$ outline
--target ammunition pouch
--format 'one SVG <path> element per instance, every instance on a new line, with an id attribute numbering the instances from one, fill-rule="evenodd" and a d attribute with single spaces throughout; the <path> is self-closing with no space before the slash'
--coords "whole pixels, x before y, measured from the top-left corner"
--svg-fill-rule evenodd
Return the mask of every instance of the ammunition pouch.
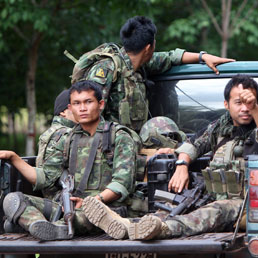
<path id="1" fill-rule="evenodd" d="M 207 167 L 206 169 L 202 170 L 202 174 L 204 178 L 205 181 L 206 189 L 209 193 L 222 194 L 226 195 L 229 199 L 236 197 L 243 198 L 243 185 L 244 179 L 243 172 L 236 170 L 222 168 L 216 169 L 210 168 L 212 167 Z"/>

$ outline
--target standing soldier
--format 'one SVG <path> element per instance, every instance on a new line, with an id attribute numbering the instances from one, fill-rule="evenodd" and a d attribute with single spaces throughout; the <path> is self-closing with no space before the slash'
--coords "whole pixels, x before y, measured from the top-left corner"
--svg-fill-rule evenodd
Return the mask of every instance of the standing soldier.
<path id="1" fill-rule="evenodd" d="M 96 82 L 101 85 L 105 101 L 105 109 L 103 114 L 105 118 L 110 121 L 115 121 L 139 132 L 143 124 L 147 121 L 149 113 L 147 96 L 146 95 L 146 87 L 149 91 L 154 82 L 147 80 L 147 76 L 159 74 L 168 70 L 174 65 L 190 63 L 206 63 L 218 75 L 218 71 L 216 65 L 227 62 L 234 61 L 233 59 L 222 58 L 208 54 L 202 50 L 200 53 L 193 53 L 180 49 L 164 52 L 154 52 L 156 43 L 155 38 L 157 30 L 153 22 L 148 18 L 141 16 L 137 16 L 127 20 L 120 30 L 120 36 L 123 48 L 113 43 L 106 43 L 85 54 L 77 61 L 72 74 L 72 83 L 82 80 L 91 80 Z"/>

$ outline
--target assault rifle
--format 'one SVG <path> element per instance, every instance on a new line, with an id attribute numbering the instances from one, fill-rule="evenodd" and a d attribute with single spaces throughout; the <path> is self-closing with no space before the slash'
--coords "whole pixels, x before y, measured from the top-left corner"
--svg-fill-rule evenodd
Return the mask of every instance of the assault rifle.
<path id="1" fill-rule="evenodd" d="M 63 206 L 64 212 L 64 220 L 68 226 L 68 236 L 72 238 L 74 233 L 72 225 L 72 223 L 74 216 L 74 206 L 72 201 L 70 200 L 71 194 L 74 188 L 74 177 L 71 175 L 70 175 L 64 171 L 63 174 L 60 179 L 60 183 L 63 189 L 62 188 L 61 197 L 61 202 Z"/>
<path id="2" fill-rule="evenodd" d="M 205 183 L 202 181 L 197 182 L 193 183 L 193 188 L 188 190 L 189 189 L 185 189 L 180 193 L 176 194 L 160 190 L 156 190 L 155 193 L 154 198 L 157 199 L 166 201 L 176 205 L 178 205 L 174 208 L 172 208 L 164 204 L 159 202 L 155 202 L 154 205 L 157 208 L 165 210 L 169 212 L 171 217 L 176 216 L 174 215 L 184 214 L 201 207 L 210 202 L 214 201 L 214 200 L 211 194 L 205 193 Z"/>

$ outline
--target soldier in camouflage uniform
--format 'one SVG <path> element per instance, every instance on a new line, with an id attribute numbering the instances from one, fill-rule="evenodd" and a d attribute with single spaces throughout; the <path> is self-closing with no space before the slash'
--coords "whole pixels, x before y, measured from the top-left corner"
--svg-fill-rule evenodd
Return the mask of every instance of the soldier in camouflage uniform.
<path id="1" fill-rule="evenodd" d="M 188 163 L 192 161 L 206 153 L 212 151 L 214 155 L 209 167 L 202 171 L 206 186 L 206 190 L 214 195 L 216 201 L 208 204 L 188 214 L 182 215 L 177 215 L 173 218 L 169 216 L 164 217 L 164 212 L 159 211 L 152 215 L 147 215 L 142 218 L 136 223 L 131 223 L 127 229 L 130 239 L 135 240 L 147 240 L 155 238 L 167 238 L 183 236 L 188 236 L 207 232 L 231 230 L 238 217 L 243 202 L 244 182 L 244 171 L 245 163 L 243 158 L 247 155 L 258 153 L 257 145 L 258 143 L 257 131 L 258 119 L 258 109 L 257 100 L 258 86 L 256 82 L 248 76 L 239 75 L 232 78 L 227 85 L 224 92 L 225 99 L 224 103 L 227 111 L 221 118 L 210 124 L 201 136 L 195 138 L 193 142 L 189 141 L 180 146 L 176 151 L 178 155 L 177 167 L 175 172 L 169 183 L 169 190 L 173 189 L 176 192 L 180 192 L 183 188 L 188 186 L 189 179 L 188 170 Z M 120 218 L 119 222 L 127 228 L 128 221 Z M 89 201 L 85 200 L 85 207 Z"/>
<path id="2" fill-rule="evenodd" d="M 95 81 L 102 86 L 105 103 L 105 109 L 103 114 L 106 120 L 115 121 L 139 132 L 143 124 L 147 121 L 148 115 L 148 102 L 146 94 L 146 86 L 150 91 L 151 82 L 147 80 L 147 77 L 159 74 L 168 70 L 174 65 L 189 63 L 205 62 L 212 70 L 218 74 L 216 67 L 218 64 L 233 61 L 233 59 L 222 58 L 208 54 L 202 51 L 200 53 L 191 53 L 181 49 L 178 49 L 167 52 L 154 52 L 156 40 L 155 42 L 156 27 L 151 20 L 145 17 L 136 16 L 128 20 L 122 27 L 120 31 L 120 36 L 123 46 L 122 48 L 112 43 L 106 43 L 91 51 L 85 54 L 77 61 L 73 71 L 72 79 L 72 83 L 77 81 L 86 79 Z"/>
<path id="3" fill-rule="evenodd" d="M 107 122 L 99 115 L 104 106 L 101 91 L 96 83 L 89 81 L 84 81 L 77 83 L 70 88 L 70 102 L 69 107 L 79 124 L 72 131 L 61 138 L 55 148 L 55 152 L 47 159 L 42 168 L 33 168 L 28 165 L 27 170 L 19 169 L 19 165 L 16 156 L 11 152 L 4 151 L 0 152 L 0 158 L 8 158 L 34 186 L 35 190 L 58 188 L 58 182 L 63 170 L 62 167 L 69 163 L 68 172 L 74 175 L 74 196 L 70 199 L 75 202 L 75 215 L 73 221 L 73 226 L 76 234 L 84 234 L 92 230 L 92 225 L 85 216 L 81 208 L 82 198 L 89 195 L 96 199 L 115 207 L 125 206 L 129 195 L 134 190 L 135 175 L 136 147 L 134 141 L 126 128 L 115 124 L 112 135 L 115 138 L 110 142 L 115 146 L 109 151 L 104 152 L 104 133 L 107 132 L 106 128 Z M 58 206 L 56 202 L 42 199 L 37 197 L 25 195 L 17 192 L 8 194 L 4 200 L 3 208 L 8 220 L 19 225 L 34 236 L 44 240 L 65 239 L 70 238 L 67 225 L 61 220 L 54 222 L 50 222 L 53 218 Z M 105 214 L 101 214 L 101 209 L 95 208 L 99 213 L 94 217 L 106 231 L 115 238 L 119 238 L 123 237 L 127 234 L 117 221 L 105 219 Z M 82 191 L 77 191 L 84 176 L 85 168 L 90 161 L 89 154 L 95 141 L 97 148 L 95 155 L 94 162 Z M 60 191 L 59 189 L 52 198 L 55 199 Z M 67 155 L 68 160 L 64 162 L 62 157 Z M 68 155 L 66 151 L 68 145 Z M 51 196 L 55 193 L 51 191 Z"/>
<path id="4" fill-rule="evenodd" d="M 52 152 L 55 148 L 55 146 L 60 138 L 64 134 L 68 131 L 75 126 L 76 122 L 71 111 L 68 109 L 69 99 L 69 90 L 63 90 L 56 98 L 54 106 L 54 116 L 50 128 L 46 130 L 43 134 L 41 134 L 39 138 L 38 149 L 38 154 L 36 160 L 36 167 L 42 167 L 44 162 L 47 158 L 47 157 L 51 156 Z"/>

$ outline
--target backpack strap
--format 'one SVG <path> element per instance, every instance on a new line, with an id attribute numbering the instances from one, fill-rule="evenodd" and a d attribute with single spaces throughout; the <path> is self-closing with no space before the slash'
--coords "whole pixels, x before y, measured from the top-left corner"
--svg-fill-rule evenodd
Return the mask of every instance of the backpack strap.
<path id="1" fill-rule="evenodd" d="M 87 186 L 88 181 L 95 159 L 96 155 L 100 140 L 101 134 L 96 132 L 94 136 L 93 142 L 91 147 L 89 155 L 85 169 L 83 176 L 76 190 L 75 191 L 74 196 L 83 196 L 84 191 L 86 186 Z"/>

